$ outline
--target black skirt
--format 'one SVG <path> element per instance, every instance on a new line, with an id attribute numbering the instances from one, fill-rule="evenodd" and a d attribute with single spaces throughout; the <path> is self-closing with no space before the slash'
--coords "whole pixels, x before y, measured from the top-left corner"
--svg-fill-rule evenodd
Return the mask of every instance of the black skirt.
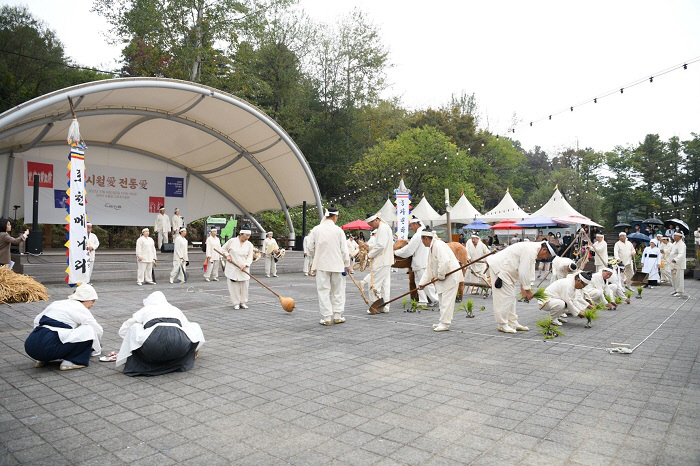
<path id="1" fill-rule="evenodd" d="M 160 326 L 155 328 L 140 348 L 132 352 L 125 364 L 124 374 L 130 376 L 154 376 L 174 372 L 184 372 L 193 368 L 197 343 L 192 343 L 181 328 L 174 326 Z"/>

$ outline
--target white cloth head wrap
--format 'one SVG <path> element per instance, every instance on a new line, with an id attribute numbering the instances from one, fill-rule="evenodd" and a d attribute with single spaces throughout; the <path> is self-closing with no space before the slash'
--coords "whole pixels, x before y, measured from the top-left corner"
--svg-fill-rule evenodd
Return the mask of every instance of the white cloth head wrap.
<path id="1" fill-rule="evenodd" d="M 247 229 L 243 229 L 239 231 L 239 235 L 244 235 L 242 234 L 250 235 L 252 234 L 251 230 Z"/>
<path id="2" fill-rule="evenodd" d="M 575 277 L 584 283 L 589 285 L 591 280 L 587 279 L 583 274 L 584 273 L 580 273 Z"/>
<path id="3" fill-rule="evenodd" d="M 141 231 L 141 233 L 145 232 L 149 232 L 150 231 L 149 228 L 145 227 L 147 228 L 143 228 Z"/>
<path id="4" fill-rule="evenodd" d="M 366 222 L 369 223 L 377 219 L 381 219 L 381 215 L 378 213 L 376 214 L 375 214 L 366 219 Z"/>
<path id="5" fill-rule="evenodd" d="M 147 296 L 143 301 L 143 305 L 146 306 L 157 305 L 168 304 L 168 303 L 164 295 L 161 291 L 156 291 Z"/>
<path id="6" fill-rule="evenodd" d="M 67 297 L 70 299 L 80 301 L 84 301 L 97 300 L 98 298 L 97 294 L 95 290 L 91 285 L 86 284 L 82 284 L 77 286 L 73 294 Z"/>
<path id="7" fill-rule="evenodd" d="M 554 257 L 556 257 L 556 253 L 548 241 L 544 241 L 540 244 L 543 246 L 546 246 L 550 254 Z"/>
<path id="8" fill-rule="evenodd" d="M 627 236 L 626 232 L 620 232 L 618 236 L 620 237 L 623 236 Z"/>
<path id="9" fill-rule="evenodd" d="M 421 236 L 424 237 L 434 237 L 435 235 L 434 231 L 432 230 L 425 230 L 421 231 Z"/>

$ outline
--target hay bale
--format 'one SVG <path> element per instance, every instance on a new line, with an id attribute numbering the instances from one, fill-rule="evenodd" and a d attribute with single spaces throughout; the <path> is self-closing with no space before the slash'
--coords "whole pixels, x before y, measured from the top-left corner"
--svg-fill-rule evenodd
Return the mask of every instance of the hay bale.
<path id="1" fill-rule="evenodd" d="M 46 287 L 29 276 L 16 273 L 6 267 L 0 267 L 0 303 L 4 304 L 43 301 L 49 300 L 49 296 L 47 292 Z"/>

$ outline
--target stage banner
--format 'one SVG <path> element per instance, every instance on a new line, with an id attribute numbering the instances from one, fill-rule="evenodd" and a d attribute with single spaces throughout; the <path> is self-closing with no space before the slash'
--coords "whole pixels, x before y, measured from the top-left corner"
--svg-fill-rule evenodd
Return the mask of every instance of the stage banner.
<path id="1" fill-rule="evenodd" d="M 89 253 L 87 249 L 87 224 L 85 182 L 85 173 L 84 150 L 77 146 L 72 146 L 70 150 L 68 169 L 69 180 L 67 194 L 69 215 L 65 218 L 68 235 L 66 245 L 68 252 L 67 283 L 72 284 L 88 283 Z"/>
<path id="2" fill-rule="evenodd" d="M 397 223 L 396 227 L 397 231 L 397 239 L 408 240 L 410 209 L 410 190 L 407 189 L 404 183 L 403 179 L 401 179 L 398 189 L 394 190 L 395 194 L 397 213 Z"/>
<path id="3" fill-rule="evenodd" d="M 167 173 L 143 170 L 137 167 L 112 167 L 90 163 L 84 175 L 85 194 L 91 223 L 98 225 L 126 225 L 153 226 L 159 205 L 164 205 L 170 217 L 177 206 L 182 210 L 185 206 L 186 182 L 186 172 L 170 168 Z M 65 173 L 65 166 L 64 162 L 33 157 L 25 159 L 25 179 L 24 188 L 25 218 L 32 218 L 32 192 L 33 174 L 40 174 L 39 203 L 39 222 L 43 224 L 60 224 L 64 222 L 66 204 L 69 202 L 65 189 L 56 182 L 55 174 Z"/>

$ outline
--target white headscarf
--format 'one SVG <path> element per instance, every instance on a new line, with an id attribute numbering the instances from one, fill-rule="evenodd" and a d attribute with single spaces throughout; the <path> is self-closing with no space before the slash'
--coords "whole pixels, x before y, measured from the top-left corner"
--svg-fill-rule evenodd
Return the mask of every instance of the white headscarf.
<path id="1" fill-rule="evenodd" d="M 67 297 L 70 299 L 80 301 L 86 301 L 97 300 L 98 298 L 97 294 L 95 290 L 91 285 L 86 284 L 82 284 L 77 286 L 73 294 Z"/>

